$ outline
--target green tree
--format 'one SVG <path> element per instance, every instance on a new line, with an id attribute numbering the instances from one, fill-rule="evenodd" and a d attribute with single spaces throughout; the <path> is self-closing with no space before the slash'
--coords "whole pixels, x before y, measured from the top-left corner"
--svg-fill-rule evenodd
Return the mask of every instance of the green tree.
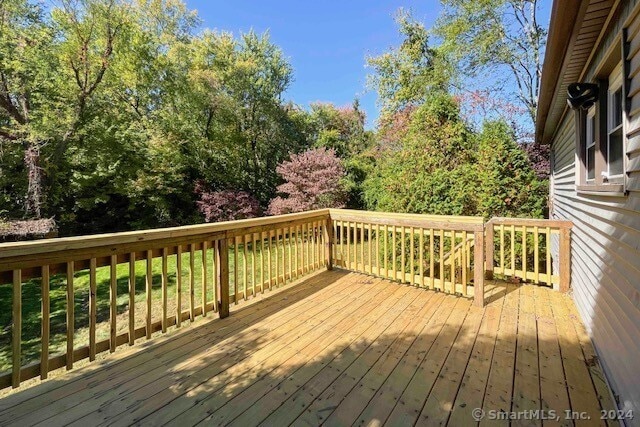
<path id="1" fill-rule="evenodd" d="M 478 169 L 480 182 L 479 193 L 479 207 L 478 212 L 485 217 L 501 216 L 512 217 L 543 217 L 546 209 L 547 191 L 547 181 L 540 180 L 531 166 L 526 153 L 517 142 L 512 128 L 503 121 L 484 122 L 482 130 L 478 136 Z"/>
<path id="2" fill-rule="evenodd" d="M 396 112 L 412 105 L 419 105 L 427 99 L 433 91 L 439 92 L 447 88 L 449 81 L 449 67 L 445 57 L 435 48 L 429 46 L 429 34 L 423 24 L 413 18 L 409 12 L 400 9 L 395 17 L 400 33 L 404 39 L 399 47 L 393 48 L 379 56 L 367 58 L 367 64 L 373 71 L 368 77 L 368 87 L 377 91 L 383 115 Z"/>

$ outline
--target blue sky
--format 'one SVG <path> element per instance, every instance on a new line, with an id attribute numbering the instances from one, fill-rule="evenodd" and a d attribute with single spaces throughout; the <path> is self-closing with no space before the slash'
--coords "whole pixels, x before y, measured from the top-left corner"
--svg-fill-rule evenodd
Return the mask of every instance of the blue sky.
<path id="1" fill-rule="evenodd" d="M 281 47 L 294 69 L 294 80 L 286 94 L 287 98 L 306 108 L 309 103 L 316 101 L 332 102 L 338 105 L 350 104 L 357 95 L 368 116 L 368 126 L 372 127 L 378 114 L 375 93 L 365 93 L 365 56 L 379 54 L 401 41 L 392 16 L 401 7 L 411 9 L 416 17 L 430 27 L 435 21 L 441 9 L 439 0 L 409 1 L 405 2 L 370 0 L 290 1 L 210 0 L 186 0 L 188 7 L 197 10 L 205 28 L 230 31 L 236 34 L 253 29 L 258 32 L 269 31 L 272 41 Z"/>
<path id="2" fill-rule="evenodd" d="M 378 115 L 375 92 L 366 92 L 365 84 L 366 76 L 365 59 L 366 55 L 378 55 L 401 42 L 393 17 L 398 8 L 408 9 L 430 29 L 442 10 L 439 0 L 412 0 L 403 2 L 383 0 L 322 0 L 318 1 L 298 0 L 186 0 L 188 8 L 197 10 L 205 28 L 232 31 L 235 35 L 253 29 L 260 33 L 268 30 L 272 41 L 281 47 L 294 69 L 294 80 L 286 94 L 287 98 L 306 108 L 312 102 L 318 101 L 331 102 L 339 106 L 351 103 L 357 95 L 367 114 L 367 127 L 372 128 Z M 546 25 L 549 19 L 551 0 L 541 0 L 540 19 Z"/>

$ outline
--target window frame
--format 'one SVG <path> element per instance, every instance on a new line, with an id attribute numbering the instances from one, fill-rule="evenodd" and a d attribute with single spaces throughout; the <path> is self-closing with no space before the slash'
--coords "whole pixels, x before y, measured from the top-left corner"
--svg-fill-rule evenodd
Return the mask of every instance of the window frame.
<path id="1" fill-rule="evenodd" d="M 600 88 L 599 98 L 594 105 L 587 110 L 579 111 L 576 116 L 577 134 L 578 143 L 576 153 L 576 191 L 585 194 L 600 195 L 625 195 L 625 187 L 626 166 L 625 157 L 626 137 L 625 130 L 627 125 L 626 92 L 622 59 L 611 59 L 607 63 L 614 62 L 613 66 L 608 67 L 595 75 L 594 79 Z M 610 134 L 617 131 L 621 132 L 623 169 L 621 174 L 610 176 L 609 149 Z M 622 89 L 621 104 L 622 117 L 620 125 L 611 128 L 614 118 L 613 100 L 618 89 Z M 588 149 L 594 146 L 594 177 L 589 179 L 588 172 L 589 167 L 588 156 Z M 592 132 L 595 136 L 595 141 L 587 142 Z M 591 118 L 595 118 L 593 129 L 589 129 Z"/>

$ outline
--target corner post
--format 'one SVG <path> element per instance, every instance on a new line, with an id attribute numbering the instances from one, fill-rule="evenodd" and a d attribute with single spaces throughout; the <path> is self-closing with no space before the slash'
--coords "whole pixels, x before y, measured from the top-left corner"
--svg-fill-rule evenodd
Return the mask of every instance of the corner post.
<path id="1" fill-rule="evenodd" d="M 484 230 L 483 229 L 474 232 L 474 305 L 480 307 L 484 307 L 484 281 L 485 269 L 484 265 L 485 257 L 485 251 Z"/>
<path id="2" fill-rule="evenodd" d="M 485 247 L 485 275 L 486 279 L 491 280 L 493 279 L 494 271 L 493 273 L 494 259 L 494 238 L 495 234 L 494 227 L 494 223 L 490 219 L 485 226 L 486 236 Z"/>
<path id="3" fill-rule="evenodd" d="M 219 286 L 218 291 L 220 298 L 218 302 L 219 312 L 219 316 L 221 319 L 229 316 L 229 261 L 228 248 L 230 239 L 224 238 L 217 241 L 217 264 L 219 268 L 217 272 L 219 276 L 217 281 Z"/>
<path id="4" fill-rule="evenodd" d="M 325 255 L 327 266 L 327 270 L 333 270 L 333 262 L 332 251 L 333 241 L 332 225 L 332 221 L 329 216 L 324 223 L 324 236 L 323 236 L 325 244 Z"/>
<path id="5" fill-rule="evenodd" d="M 565 293 L 569 291 L 571 278 L 571 229 L 568 227 L 562 227 L 560 231 L 559 252 L 559 288 L 560 292 Z"/>

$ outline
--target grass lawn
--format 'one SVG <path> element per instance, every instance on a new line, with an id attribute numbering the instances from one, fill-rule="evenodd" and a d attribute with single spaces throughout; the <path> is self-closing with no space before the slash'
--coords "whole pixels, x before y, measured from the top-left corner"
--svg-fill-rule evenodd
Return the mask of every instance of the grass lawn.
<path id="1" fill-rule="evenodd" d="M 41 279 L 32 279 L 22 284 L 22 365 L 39 360 L 41 351 Z M 50 285 L 50 336 L 49 351 L 51 355 L 66 352 L 66 274 L 51 276 Z M 89 269 L 75 272 L 74 279 L 75 311 L 74 344 L 76 348 L 89 344 Z M 12 284 L 2 284 L 0 290 L 0 372 L 11 371 L 11 351 Z M 177 273 L 176 255 L 168 256 L 168 316 L 176 314 L 176 280 L 178 273 L 182 278 L 182 311 L 189 309 L 189 279 L 190 253 L 182 253 L 182 271 Z M 97 302 L 97 318 L 96 337 L 97 341 L 109 338 L 109 306 L 110 266 L 96 268 Z M 117 265 L 117 334 L 128 331 L 129 303 L 129 264 Z M 135 328 L 146 325 L 146 260 L 136 261 L 135 298 Z M 152 263 L 152 320 L 156 321 L 162 318 L 162 258 L 155 258 Z M 268 263 L 267 252 L 262 252 L 258 246 L 255 252 L 255 272 L 252 272 L 252 252 L 249 244 L 247 254 L 247 289 L 252 290 L 254 285 L 260 288 L 261 269 Z M 194 291 L 196 308 L 202 304 L 202 250 L 194 253 Z M 214 278 L 213 249 L 208 249 L 206 258 L 208 279 L 206 301 L 210 304 L 214 299 Z M 239 245 L 237 268 L 239 294 L 244 294 L 245 272 L 245 260 L 243 246 Z M 293 259 L 295 252 L 281 242 L 277 251 L 282 276 L 282 262 L 289 264 L 289 259 Z M 229 257 L 230 267 L 230 298 L 233 303 L 235 273 L 234 252 L 231 248 Z M 276 250 L 274 245 L 271 258 L 272 271 L 275 276 Z M 302 253 L 298 250 L 298 265 L 302 267 Z M 263 280 L 267 281 L 268 273 L 266 267 Z"/>

